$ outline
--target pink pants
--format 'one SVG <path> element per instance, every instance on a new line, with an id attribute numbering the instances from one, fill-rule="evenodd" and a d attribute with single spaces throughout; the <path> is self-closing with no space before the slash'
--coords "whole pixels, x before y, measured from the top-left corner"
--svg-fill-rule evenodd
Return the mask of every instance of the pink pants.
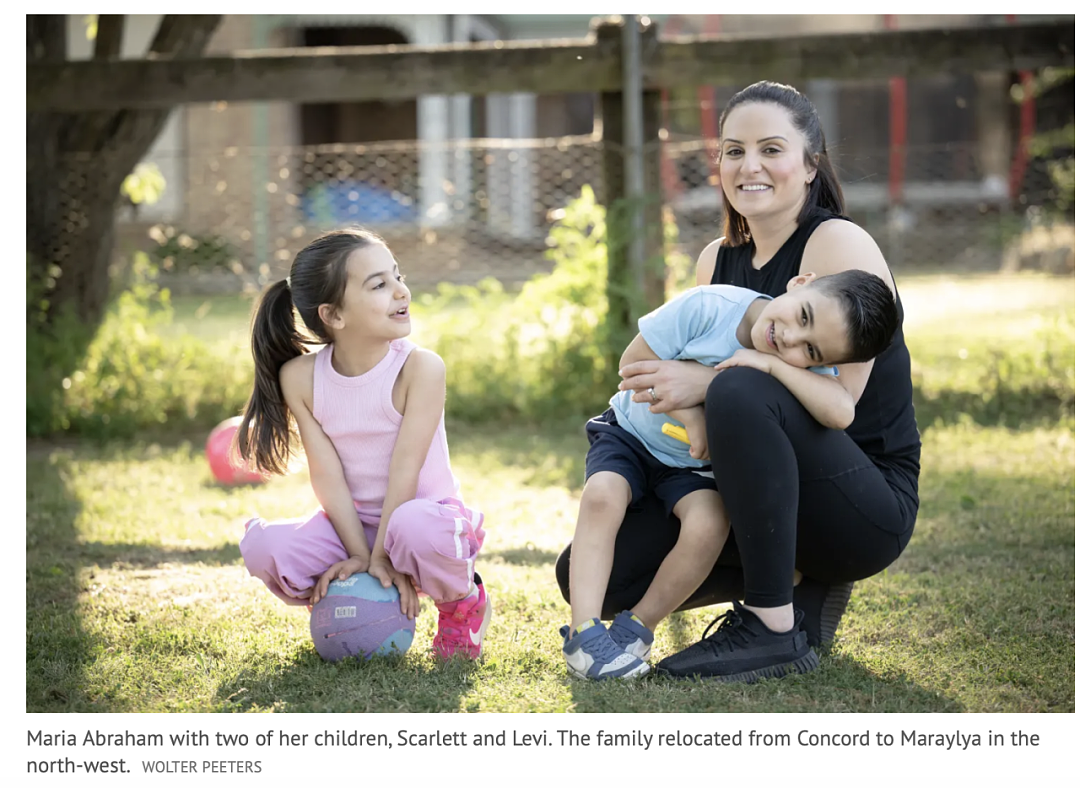
<path id="1" fill-rule="evenodd" d="M 418 589 L 439 603 L 459 600 L 472 590 L 475 558 L 484 540 L 483 515 L 469 509 L 459 500 L 450 498 L 439 502 L 419 499 L 406 502 L 394 511 L 388 522 L 384 546 L 394 570 L 411 576 Z M 348 557 L 335 529 L 321 508 L 308 518 L 270 522 L 257 517 L 249 521 L 239 548 L 249 573 L 263 581 L 272 592 L 288 604 L 304 605 L 321 576 L 331 565 Z M 374 545 L 378 524 L 364 523 L 364 532 L 370 549 Z"/>

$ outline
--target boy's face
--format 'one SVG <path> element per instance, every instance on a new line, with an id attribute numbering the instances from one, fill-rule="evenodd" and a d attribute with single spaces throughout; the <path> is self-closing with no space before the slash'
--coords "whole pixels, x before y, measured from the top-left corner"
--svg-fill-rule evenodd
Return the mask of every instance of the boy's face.
<path id="1" fill-rule="evenodd" d="M 797 367 L 826 366 L 841 363 L 849 351 L 847 323 L 839 300 L 822 292 L 817 288 L 804 286 L 814 279 L 814 274 L 803 274 L 788 283 L 788 292 L 767 303 L 751 330 L 751 339 L 755 350 L 777 356 L 789 364 Z"/>

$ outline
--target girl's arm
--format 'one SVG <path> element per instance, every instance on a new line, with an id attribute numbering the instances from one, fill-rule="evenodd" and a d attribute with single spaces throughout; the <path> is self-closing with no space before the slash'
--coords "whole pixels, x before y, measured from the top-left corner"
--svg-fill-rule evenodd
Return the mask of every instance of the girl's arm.
<path id="1" fill-rule="evenodd" d="M 841 378 L 834 378 L 791 365 L 773 355 L 750 349 L 741 349 L 714 368 L 720 370 L 738 366 L 754 368 L 767 373 L 778 379 L 799 401 L 815 419 L 825 426 L 834 429 L 846 429 L 854 419 L 855 398 L 843 383 Z M 842 376 L 843 365 L 837 368 Z"/>
<path id="2" fill-rule="evenodd" d="M 437 354 L 417 347 L 411 353 L 402 370 L 402 382 L 405 399 L 402 411 L 403 417 L 390 462 L 388 487 L 384 500 L 378 532 L 372 552 L 370 574 L 381 579 L 385 588 L 392 581 L 401 593 L 404 613 L 413 617 L 418 613 L 419 603 L 411 580 L 392 569 L 384 548 L 387 524 L 394 511 L 402 504 L 416 498 L 419 475 L 430 449 L 444 410 L 446 383 L 446 372 L 444 362 Z"/>
<path id="3" fill-rule="evenodd" d="M 296 357 L 283 365 L 279 378 L 286 405 L 296 421 L 309 467 L 311 483 L 317 499 L 333 525 L 349 557 L 347 561 L 339 562 L 326 571 L 312 592 L 311 603 L 315 603 L 325 595 L 329 583 L 336 573 L 341 580 L 356 572 L 366 571 L 370 558 L 367 542 L 347 484 L 339 457 L 332 443 L 312 414 L 314 354 Z"/>

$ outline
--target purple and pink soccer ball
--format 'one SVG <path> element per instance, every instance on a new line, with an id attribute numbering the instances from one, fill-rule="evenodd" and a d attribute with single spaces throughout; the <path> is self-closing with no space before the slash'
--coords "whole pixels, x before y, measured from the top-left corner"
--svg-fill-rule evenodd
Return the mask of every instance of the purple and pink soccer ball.
<path id="1" fill-rule="evenodd" d="M 366 573 L 357 573 L 343 580 L 334 580 L 329 584 L 327 595 L 312 607 L 310 622 L 310 631 L 316 650 L 323 659 L 334 662 L 351 657 L 369 659 L 373 656 L 392 656 L 404 654 L 410 648 L 415 632 L 415 622 L 401 613 L 399 591 L 392 585 L 385 589 L 377 579 Z"/>

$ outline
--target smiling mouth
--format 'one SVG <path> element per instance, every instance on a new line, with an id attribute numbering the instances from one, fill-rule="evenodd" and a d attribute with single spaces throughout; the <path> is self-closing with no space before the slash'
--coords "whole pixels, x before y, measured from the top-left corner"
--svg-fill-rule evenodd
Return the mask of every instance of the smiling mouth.
<path id="1" fill-rule="evenodd" d="M 391 317 L 409 317 L 409 308 L 406 304 L 406 306 L 391 314 Z"/>
<path id="2" fill-rule="evenodd" d="M 764 192 L 769 190 L 773 187 L 767 185 L 757 184 L 752 184 L 748 185 L 743 185 L 739 187 L 739 191 L 750 192 Z"/>
<path id="3" fill-rule="evenodd" d="M 775 340 L 775 323 L 771 323 L 768 328 L 766 338 L 769 345 L 772 349 L 776 350 L 777 346 Z"/>

